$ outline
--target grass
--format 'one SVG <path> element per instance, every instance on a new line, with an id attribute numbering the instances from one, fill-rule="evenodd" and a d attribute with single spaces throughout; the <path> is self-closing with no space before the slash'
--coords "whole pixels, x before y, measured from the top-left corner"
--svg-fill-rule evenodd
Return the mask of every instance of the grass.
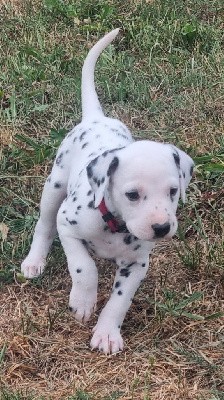
<path id="1" fill-rule="evenodd" d="M 224 399 L 223 330 L 224 225 L 223 192 L 224 158 L 223 123 L 224 110 L 223 103 L 223 4 L 222 0 L 111 1 L 72 1 L 49 0 L 37 1 L 6 0 L 0 4 L 1 29 L 0 34 L 0 85 L 1 189 L 0 230 L 1 244 L 0 279 L 1 301 L 0 326 L 0 398 L 4 400 L 41 399 L 140 399 L 149 400 L 172 399 L 220 400 Z M 188 151 L 196 163 L 195 177 L 190 187 L 187 204 L 179 208 L 180 225 L 177 237 L 170 243 L 162 243 L 154 253 L 150 272 L 135 298 L 124 324 L 125 351 L 117 356 L 105 356 L 89 350 L 89 338 L 98 314 L 85 327 L 75 322 L 67 310 L 70 282 L 65 260 L 59 241 L 55 240 L 46 271 L 41 278 L 27 282 L 20 273 L 20 263 L 28 250 L 37 218 L 41 190 L 58 146 L 67 131 L 80 120 L 80 80 L 82 63 L 90 46 L 107 31 L 118 26 L 122 28 L 120 36 L 101 57 L 97 65 L 96 80 L 97 89 L 106 113 L 122 119 L 131 129 L 135 137 L 171 142 Z M 99 308 L 105 303 L 112 283 L 111 264 L 98 260 L 101 278 L 100 283 Z"/>

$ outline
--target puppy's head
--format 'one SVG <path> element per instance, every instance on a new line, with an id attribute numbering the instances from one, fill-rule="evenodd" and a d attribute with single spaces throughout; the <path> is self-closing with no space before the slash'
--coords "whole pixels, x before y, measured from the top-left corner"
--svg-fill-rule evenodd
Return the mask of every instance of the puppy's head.
<path id="1" fill-rule="evenodd" d="M 109 191 L 110 199 L 114 209 L 126 224 L 128 230 L 139 239 L 151 241 L 157 241 L 163 238 L 169 239 L 175 234 L 177 227 L 176 211 L 179 197 L 185 200 L 185 192 L 191 178 L 194 164 L 192 159 L 184 152 L 174 146 L 148 141 L 139 141 L 131 144 L 125 148 L 106 152 L 92 161 L 87 168 L 87 173 L 89 181 L 95 194 L 95 207 L 99 205 L 106 191 Z"/>

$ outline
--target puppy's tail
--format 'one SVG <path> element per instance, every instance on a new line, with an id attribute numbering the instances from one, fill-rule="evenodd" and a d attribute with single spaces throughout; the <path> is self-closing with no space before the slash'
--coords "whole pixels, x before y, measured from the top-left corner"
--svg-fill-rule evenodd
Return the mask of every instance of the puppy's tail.
<path id="1" fill-rule="evenodd" d="M 95 89 L 94 76 L 94 72 L 96 63 L 98 58 L 102 52 L 113 40 L 117 35 L 119 31 L 119 28 L 113 30 L 98 41 L 92 48 L 89 52 L 85 60 L 82 71 L 82 119 L 88 119 L 103 115 L 103 112 Z"/>

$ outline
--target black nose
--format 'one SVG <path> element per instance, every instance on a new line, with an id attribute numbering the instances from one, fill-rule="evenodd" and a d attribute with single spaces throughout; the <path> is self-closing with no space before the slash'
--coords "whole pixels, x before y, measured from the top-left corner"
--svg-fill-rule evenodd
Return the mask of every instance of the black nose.
<path id="1" fill-rule="evenodd" d="M 159 224 L 157 223 L 152 225 L 152 229 L 153 229 L 155 233 L 155 237 L 157 238 L 161 238 L 165 236 L 170 230 L 170 226 L 169 222 L 167 222 L 163 224 Z"/>

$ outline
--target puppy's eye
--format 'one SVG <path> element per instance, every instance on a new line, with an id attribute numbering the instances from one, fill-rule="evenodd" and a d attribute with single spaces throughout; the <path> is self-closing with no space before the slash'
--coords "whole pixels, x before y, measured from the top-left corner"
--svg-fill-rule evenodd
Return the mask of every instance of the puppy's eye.
<path id="1" fill-rule="evenodd" d="M 178 188 L 171 188 L 170 191 L 170 197 L 172 198 L 177 194 Z"/>
<path id="2" fill-rule="evenodd" d="M 140 197 L 139 193 L 137 192 L 139 191 L 129 191 L 131 192 L 126 192 L 125 194 L 127 198 L 131 201 L 137 201 Z"/>

